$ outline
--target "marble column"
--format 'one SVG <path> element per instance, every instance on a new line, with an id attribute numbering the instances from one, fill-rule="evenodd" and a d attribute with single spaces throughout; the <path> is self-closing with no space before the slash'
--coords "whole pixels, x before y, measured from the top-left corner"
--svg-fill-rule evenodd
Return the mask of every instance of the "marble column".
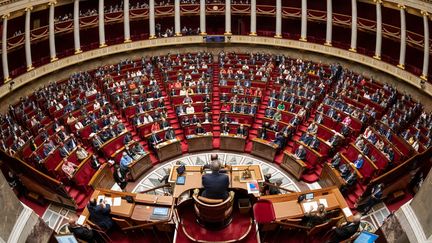
<path id="1" fill-rule="evenodd" d="M 332 0 L 327 0 L 327 10 L 326 27 L 326 40 L 324 44 L 324 45 L 331 46 L 332 46 L 332 23 L 333 25 L 332 16 Z"/>
<path id="2" fill-rule="evenodd" d="M 33 8 L 34 7 L 27 7 L 25 10 L 26 13 L 25 18 L 25 55 L 27 67 L 27 71 L 33 70 L 34 68 L 32 65 L 31 46 L 31 27 L 30 23 L 31 19 L 31 12 Z"/>
<path id="3" fill-rule="evenodd" d="M 351 35 L 351 45 L 349 50 L 355 52 L 356 52 L 357 42 L 357 0 L 351 0 L 352 10 L 352 16 Z"/>
<path id="4" fill-rule="evenodd" d="M 82 52 L 80 44 L 80 25 L 79 6 L 79 0 L 74 0 L 74 26 L 73 24 L 74 32 L 74 40 L 75 50 L 75 54 L 78 54 Z"/>
<path id="5" fill-rule="evenodd" d="M 400 52 L 399 63 L 397 66 L 402 69 L 406 68 L 405 67 L 406 47 L 406 25 L 405 6 L 403 5 L 398 5 L 398 6 L 400 9 L 400 15 L 401 25 L 400 30 L 401 28 L 400 47 Z"/>
<path id="6" fill-rule="evenodd" d="M 231 35 L 232 34 L 231 31 L 231 0 L 225 0 L 225 33 L 223 34 L 227 35 Z"/>
<path id="7" fill-rule="evenodd" d="M 150 34 L 149 38 L 152 39 L 156 38 L 155 29 L 155 0 L 149 0 L 149 36 Z"/>
<path id="8" fill-rule="evenodd" d="M 131 42 L 130 31 L 130 27 L 129 10 L 129 0 L 124 0 L 124 42 L 126 43 Z"/>
<path id="9" fill-rule="evenodd" d="M 427 80 L 428 79 L 429 61 L 430 52 L 429 41 L 429 16 L 428 12 L 422 11 L 423 18 L 424 32 L 424 51 L 423 64 L 423 68 L 421 77 L 423 80 Z"/>
<path id="10" fill-rule="evenodd" d="M 275 35 L 274 37 L 278 38 L 282 38 L 282 0 L 276 0 L 276 26 Z"/>
<path id="11" fill-rule="evenodd" d="M 55 6 L 56 2 L 50 2 L 49 5 L 49 43 L 50 53 L 51 63 L 59 59 L 56 56 L 55 36 L 55 15 L 54 17 Z"/>
<path id="12" fill-rule="evenodd" d="M 307 41 L 307 0 L 302 0 L 301 9 L 301 34 L 300 41 Z"/>
<path id="13" fill-rule="evenodd" d="M 9 75 L 8 63 L 7 44 L 7 29 L 8 19 L 10 15 L 8 14 L 2 16 L 3 20 L 2 43 L 2 62 L 4 81 L 5 83 L 9 81 L 11 79 Z"/>
<path id="14" fill-rule="evenodd" d="M 256 0 L 251 0 L 251 11 L 250 28 L 250 33 L 249 35 L 255 36 L 257 35 L 256 30 Z"/>
<path id="15" fill-rule="evenodd" d="M 375 58 L 379 60 L 381 59 L 382 39 L 382 16 L 381 7 L 382 1 L 380 0 L 375 0 L 376 4 L 376 42 L 375 53 L 374 58 Z"/>
<path id="16" fill-rule="evenodd" d="M 105 40 L 105 30 L 104 13 L 104 0 L 99 0 L 98 18 L 99 24 L 99 38 L 100 48 L 105 47 L 107 46 Z"/>
<path id="17" fill-rule="evenodd" d="M 200 34 L 203 35 L 207 35 L 206 30 L 206 0 L 200 0 Z"/>
<path id="18" fill-rule="evenodd" d="M 175 36 L 181 36 L 181 20 L 180 0 L 174 0 L 174 4 L 175 18 Z"/>

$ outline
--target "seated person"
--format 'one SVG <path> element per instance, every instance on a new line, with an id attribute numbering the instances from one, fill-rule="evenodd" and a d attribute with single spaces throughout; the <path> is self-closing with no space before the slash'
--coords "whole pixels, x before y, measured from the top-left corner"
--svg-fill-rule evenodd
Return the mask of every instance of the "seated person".
<path id="1" fill-rule="evenodd" d="M 74 174 L 76 169 L 78 166 L 71 162 L 66 160 L 66 159 L 67 158 L 63 159 L 62 170 L 68 177 L 69 179 L 73 177 Z"/>
<path id="2" fill-rule="evenodd" d="M 296 126 L 300 123 L 300 119 L 298 115 L 296 115 L 290 120 L 290 124 L 293 126 Z"/>
<path id="3" fill-rule="evenodd" d="M 325 223 L 327 220 L 327 213 L 325 209 L 325 205 L 320 203 L 316 211 L 313 211 L 313 207 L 309 212 L 305 212 L 304 224 L 308 227 L 312 227 Z"/>
<path id="4" fill-rule="evenodd" d="M 210 164 L 210 168 L 212 172 L 211 174 L 204 174 L 202 177 L 202 184 L 205 190 L 202 192 L 202 196 L 207 198 L 214 199 L 221 199 L 225 200 L 228 196 L 229 179 L 228 175 L 219 173 L 221 166 L 219 160 L 213 160 Z"/>
<path id="5" fill-rule="evenodd" d="M 355 163 L 353 163 L 356 168 L 359 169 L 363 166 L 364 162 L 363 156 L 360 154 L 359 153 L 358 158 L 353 162 Z"/>
<path id="6" fill-rule="evenodd" d="M 304 132 L 300 138 L 300 141 L 309 146 L 310 143 L 312 139 L 310 135 L 306 132 L 305 133 Z"/>
<path id="7" fill-rule="evenodd" d="M 120 167 L 122 171 L 127 172 L 128 172 L 129 169 L 128 166 L 130 164 L 133 162 L 133 158 L 126 152 L 123 152 L 122 156 L 120 160 Z"/>
<path id="8" fill-rule="evenodd" d="M 279 188 L 277 188 L 280 187 L 282 184 L 282 180 L 278 179 L 280 180 L 278 180 L 275 182 L 275 186 L 277 186 L 277 187 L 271 186 L 269 188 L 269 193 L 270 195 L 274 195 L 281 194 L 281 192 Z"/>
<path id="9" fill-rule="evenodd" d="M 245 129 L 243 124 L 239 124 L 241 125 L 237 128 L 237 136 L 247 136 L 247 133 L 246 129 Z"/>
<path id="10" fill-rule="evenodd" d="M 309 145 L 312 149 L 317 150 L 320 144 L 320 142 L 318 138 L 315 136 L 317 135 L 313 136 L 309 144 Z"/>
<path id="11" fill-rule="evenodd" d="M 99 205 L 97 204 L 96 199 L 97 198 L 93 198 L 89 203 L 87 206 L 89 213 L 89 220 L 90 220 L 94 223 L 100 227 L 105 230 L 107 230 L 111 229 L 114 225 L 114 223 L 111 218 L 110 213 L 110 206 L 109 204 L 105 204 L 105 201 L 101 201 Z"/>
<path id="12" fill-rule="evenodd" d="M 267 138 L 267 131 L 266 127 L 261 127 L 258 132 L 258 138 L 266 140 Z"/>
<path id="13" fill-rule="evenodd" d="M 176 136 L 175 133 L 172 129 L 173 128 L 168 128 L 168 129 L 165 133 L 165 140 L 170 140 L 175 139 Z"/>
<path id="14" fill-rule="evenodd" d="M 200 123 L 198 123 L 196 128 L 195 129 L 195 134 L 197 135 L 201 135 L 206 133 L 205 129 L 204 129 Z"/>
<path id="15" fill-rule="evenodd" d="M 285 144 L 285 139 L 282 133 L 276 132 L 275 139 L 274 138 L 273 143 L 277 145 L 277 149 L 278 151 L 282 150 Z"/>
<path id="16" fill-rule="evenodd" d="M 222 123 L 225 122 L 230 123 L 231 121 L 231 119 L 229 118 L 227 114 L 224 115 L 224 116 L 220 118 L 220 122 Z"/>
<path id="17" fill-rule="evenodd" d="M 343 223 L 338 227 L 333 228 L 333 233 L 328 243 L 337 243 L 345 240 L 348 239 L 356 233 L 360 225 L 361 215 L 362 214 L 358 213 L 354 215 L 353 220 L 354 221 L 350 222 Z"/>
<path id="18" fill-rule="evenodd" d="M 313 123 L 310 124 L 307 129 L 307 132 L 314 135 L 316 134 L 318 130 L 318 126 L 317 124 L 313 122 Z"/>
<path id="19" fill-rule="evenodd" d="M 191 124 L 191 122 L 188 116 L 185 116 L 182 121 L 182 126 L 187 126 Z"/>
<path id="20" fill-rule="evenodd" d="M 336 153 L 330 162 L 332 167 L 338 167 L 341 161 L 341 157 L 339 152 L 337 153 Z"/>
<path id="21" fill-rule="evenodd" d="M 195 113 L 195 111 L 194 107 L 190 104 L 189 105 L 186 109 L 186 114 L 191 114 Z"/>
<path id="22" fill-rule="evenodd" d="M 157 144 L 162 142 L 162 138 L 161 140 L 159 136 L 155 131 L 152 131 L 152 133 L 148 140 L 149 142 L 150 147 L 154 150 L 156 149 L 156 146 Z"/>
<path id="23" fill-rule="evenodd" d="M 230 128 L 226 122 L 224 122 L 221 128 L 221 132 L 224 134 L 229 134 L 230 132 Z"/>
<path id="24" fill-rule="evenodd" d="M 339 136 L 335 134 L 326 142 L 331 146 L 334 147 L 338 145 L 339 140 Z"/>
<path id="25" fill-rule="evenodd" d="M 196 116 L 198 115 L 193 115 L 191 122 L 193 124 L 201 123 L 200 119 Z"/>
<path id="26" fill-rule="evenodd" d="M 81 160 L 83 160 L 89 156 L 87 155 L 89 155 L 87 151 L 79 145 L 78 144 L 76 154 L 78 159 Z"/>
<path id="27" fill-rule="evenodd" d="M 90 243 L 99 242 L 103 242 L 99 238 L 97 234 L 90 227 L 86 225 L 78 225 L 76 222 L 78 217 L 74 215 L 69 218 L 68 230 L 78 239 Z"/>
<path id="28" fill-rule="evenodd" d="M 295 158 L 300 160 L 304 160 L 306 159 L 306 155 L 307 151 L 306 150 L 303 146 L 304 145 L 300 145 L 296 150 L 294 154 L 294 156 Z"/>

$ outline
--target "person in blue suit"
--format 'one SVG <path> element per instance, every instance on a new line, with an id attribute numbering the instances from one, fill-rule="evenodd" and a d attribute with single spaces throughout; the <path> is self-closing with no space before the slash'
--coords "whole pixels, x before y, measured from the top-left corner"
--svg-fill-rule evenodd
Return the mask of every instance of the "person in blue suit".
<path id="1" fill-rule="evenodd" d="M 204 174 L 202 177 L 202 184 L 205 190 L 202 192 L 202 196 L 207 198 L 214 199 L 221 199 L 225 200 L 228 196 L 228 192 L 229 180 L 228 175 L 220 173 L 221 165 L 218 159 L 211 161 L 210 168 L 212 172 L 211 174 Z"/>
<path id="2" fill-rule="evenodd" d="M 104 201 L 100 202 L 101 203 L 97 205 L 96 198 L 92 199 L 87 206 L 90 215 L 89 219 L 94 223 L 103 229 L 107 230 L 111 229 L 114 225 L 114 223 L 111 218 L 110 213 L 110 205 L 105 203 Z"/>

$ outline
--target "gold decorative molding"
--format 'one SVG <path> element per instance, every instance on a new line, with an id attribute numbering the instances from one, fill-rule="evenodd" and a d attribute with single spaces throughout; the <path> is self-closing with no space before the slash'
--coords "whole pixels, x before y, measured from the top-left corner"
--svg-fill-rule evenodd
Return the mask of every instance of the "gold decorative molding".
<path id="1" fill-rule="evenodd" d="M 100 43 L 99 48 L 103 48 L 108 46 L 107 45 L 104 41 L 104 43 Z"/>
<path id="2" fill-rule="evenodd" d="M 330 46 L 331 48 L 332 44 L 331 42 L 327 42 L 327 41 L 323 44 L 326 46 Z"/>
<path id="3" fill-rule="evenodd" d="M 257 33 L 255 32 L 250 32 L 249 35 L 252 36 L 257 36 Z"/>
<path id="4" fill-rule="evenodd" d="M 356 48 L 350 48 L 349 51 L 352 52 L 356 53 L 356 51 L 357 53 Z"/>
<path id="5" fill-rule="evenodd" d="M 381 57 L 378 55 L 374 55 L 373 58 L 379 60 L 381 60 Z"/>

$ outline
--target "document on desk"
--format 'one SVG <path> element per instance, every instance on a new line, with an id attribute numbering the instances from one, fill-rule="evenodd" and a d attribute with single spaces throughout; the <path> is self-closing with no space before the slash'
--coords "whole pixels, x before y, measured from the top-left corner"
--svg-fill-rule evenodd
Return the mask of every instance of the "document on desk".
<path id="1" fill-rule="evenodd" d="M 305 212 L 316 211 L 318 207 L 318 203 L 315 201 L 311 201 L 313 202 L 306 202 L 302 203 L 304 211 Z"/>
<path id="2" fill-rule="evenodd" d="M 247 182 L 247 189 L 249 194 L 259 193 L 259 186 L 257 182 L 258 181 L 251 181 Z"/>
<path id="3" fill-rule="evenodd" d="M 319 203 L 324 205 L 326 209 L 328 206 L 328 204 L 326 199 L 325 198 L 323 199 L 319 199 Z"/>
<path id="4" fill-rule="evenodd" d="M 349 217 L 353 215 L 352 212 L 349 207 L 346 207 L 342 209 L 343 213 L 344 213 L 345 217 Z"/>
<path id="5" fill-rule="evenodd" d="M 111 206 L 121 206 L 121 197 L 115 197 L 113 201 L 113 205 Z"/>
<path id="6" fill-rule="evenodd" d="M 113 202 L 111 197 L 105 197 L 105 203 L 110 205 L 113 206 Z"/>
<path id="7" fill-rule="evenodd" d="M 97 198 L 97 202 L 100 203 L 104 201 L 105 197 L 104 195 L 99 195 Z"/>
<path id="8" fill-rule="evenodd" d="M 86 216 L 82 215 L 80 215 L 77 221 L 78 226 L 79 225 L 83 225 L 86 219 Z"/>

